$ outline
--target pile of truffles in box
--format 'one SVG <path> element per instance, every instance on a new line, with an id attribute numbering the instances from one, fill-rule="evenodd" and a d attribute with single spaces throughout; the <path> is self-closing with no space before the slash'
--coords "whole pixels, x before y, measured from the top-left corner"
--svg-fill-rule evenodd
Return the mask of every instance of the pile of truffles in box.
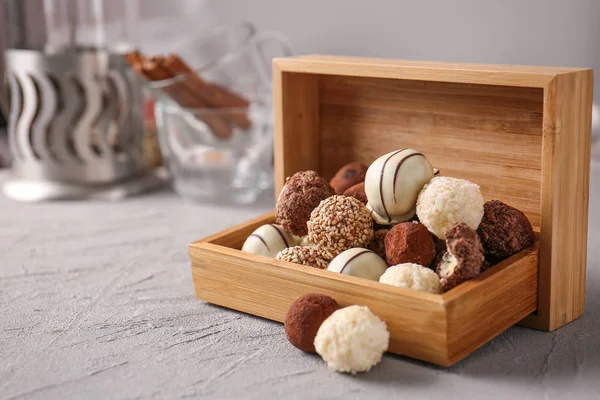
<path id="1" fill-rule="evenodd" d="M 259 227 L 245 241 L 242 251 L 273 257 L 277 259 L 409 289 L 434 293 L 445 292 L 474 277 L 498 262 L 532 245 L 535 237 L 530 221 L 522 212 L 498 200 L 485 203 L 478 185 L 470 181 L 439 175 L 424 155 L 413 149 L 402 149 L 381 156 L 368 167 L 357 162 L 343 166 L 329 183 L 313 171 L 298 172 L 288 179 L 277 201 L 276 223 Z M 320 294 L 310 294 L 299 299 L 290 309 L 285 325 L 288 338 L 292 344 L 305 351 L 316 351 L 336 370 L 354 372 L 367 370 L 378 362 L 386 348 L 389 337 L 385 324 L 366 307 L 354 306 L 339 309 L 334 299 Z M 371 349 L 375 335 L 381 343 L 373 356 L 365 360 L 364 345 Z M 361 342 L 362 332 L 368 332 L 367 342 Z M 363 327 L 355 334 L 349 334 L 357 325 Z M 346 332 L 342 338 L 338 332 Z M 375 330 L 366 329 L 367 324 Z"/>

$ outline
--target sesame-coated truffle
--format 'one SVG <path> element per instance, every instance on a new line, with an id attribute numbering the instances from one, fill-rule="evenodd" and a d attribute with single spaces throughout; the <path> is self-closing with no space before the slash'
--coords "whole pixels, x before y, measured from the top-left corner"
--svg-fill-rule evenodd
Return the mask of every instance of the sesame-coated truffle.
<path id="1" fill-rule="evenodd" d="M 464 222 L 472 228 L 477 229 L 483 215 L 483 207 L 484 201 L 478 185 L 466 180 L 450 177 L 441 176 L 432 178 L 419 194 L 416 209 L 419 220 L 434 234 L 443 240 L 447 231 L 458 222 Z"/>
<path id="2" fill-rule="evenodd" d="M 280 225 L 287 231 L 297 236 L 304 236 L 308 233 L 306 223 L 310 217 L 311 212 L 317 207 L 322 200 L 333 195 L 334 191 L 327 181 L 321 177 L 314 171 L 310 171 L 299 172 L 295 174 L 287 181 L 278 198 L 276 214 L 276 222 Z"/>
<path id="3" fill-rule="evenodd" d="M 365 190 L 368 200 L 367 207 L 373 212 L 372 217 L 378 224 L 391 225 L 409 220 L 414 216 L 417 197 L 424 186 L 434 175 L 433 168 L 425 156 L 414 149 L 401 149 L 381 156 L 370 165 L 365 178 Z"/>
<path id="4" fill-rule="evenodd" d="M 366 165 L 356 162 L 352 162 L 342 167 L 331 180 L 330 183 L 336 194 L 342 194 L 351 187 L 359 183 L 364 182 L 366 173 L 368 168 Z"/>
<path id="5" fill-rule="evenodd" d="M 329 260 L 320 253 L 316 247 L 311 247 L 295 246 L 293 247 L 287 248 L 278 253 L 276 257 L 277 260 L 285 261 L 317 268 L 324 269 L 328 267 Z"/>
<path id="6" fill-rule="evenodd" d="M 384 352 L 388 349 L 390 335 L 384 322 L 369 310 L 367 306 L 352 305 L 336 311 L 323 322 L 317 332 L 314 342 L 316 352 L 320 355 L 330 368 L 340 372 L 344 372 L 354 374 L 368 371 L 380 361 Z"/>
<path id="7" fill-rule="evenodd" d="M 322 254 L 327 258 L 332 259 L 345 250 L 355 247 L 365 247 L 371 240 L 373 236 L 373 222 L 365 205 L 355 198 L 339 195 L 335 195 L 322 201 L 313 211 L 307 224 L 309 240 L 317 246 Z"/>
<path id="8" fill-rule="evenodd" d="M 446 234 L 446 239 L 447 251 L 443 256 L 438 265 L 437 270 L 443 291 L 447 291 L 463 282 L 475 277 L 481 272 L 482 264 L 484 258 L 482 245 L 476 231 L 464 223 L 456 223 Z"/>
<path id="9" fill-rule="evenodd" d="M 432 293 L 441 293 L 440 279 L 436 273 L 430 269 L 415 263 L 405 263 L 393 266 L 387 269 L 384 274 L 380 277 L 379 282 L 386 284 L 409 289 L 418 291 L 422 291 Z"/>
<path id="10" fill-rule="evenodd" d="M 435 247 L 432 235 L 423 224 L 416 222 L 405 222 L 394 226 L 386 235 L 385 240 L 386 258 L 389 265 L 394 265 L 406 263 L 413 263 L 425 266 L 430 264 L 435 255 Z"/>
<path id="11" fill-rule="evenodd" d="M 366 248 L 372 251 L 385 260 L 387 259 L 386 255 L 385 244 L 385 239 L 386 235 L 389 231 L 389 229 L 379 229 L 374 231 L 373 239 L 369 243 Z"/>
<path id="12" fill-rule="evenodd" d="M 362 182 L 358 184 L 351 187 L 344 192 L 343 195 L 353 197 L 357 199 L 366 205 L 368 202 L 364 187 L 364 182 Z"/>
<path id="13" fill-rule="evenodd" d="M 301 350 L 307 352 L 315 352 L 314 340 L 318 330 L 323 322 L 327 318 L 340 307 L 336 300 L 326 295 L 314 293 L 310 293 L 300 297 L 292 303 L 285 317 L 284 326 L 287 338 L 292 345 Z"/>
<path id="14" fill-rule="evenodd" d="M 523 212 L 502 202 L 497 200 L 493 200 L 484 204 L 484 214 L 477 231 L 481 239 L 485 254 L 500 259 L 505 258 L 533 245 L 535 239 L 535 235 L 530 222 Z"/>

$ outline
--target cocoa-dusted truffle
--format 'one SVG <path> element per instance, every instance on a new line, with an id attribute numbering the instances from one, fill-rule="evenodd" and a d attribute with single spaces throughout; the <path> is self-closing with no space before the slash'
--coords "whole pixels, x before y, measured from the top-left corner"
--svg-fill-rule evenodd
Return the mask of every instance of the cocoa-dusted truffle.
<path id="1" fill-rule="evenodd" d="M 485 254 L 493 257 L 499 259 L 505 258 L 533 245 L 535 239 L 535 235 L 530 222 L 523 212 L 500 201 L 496 200 L 485 202 L 483 217 L 477 231 L 481 239 Z"/>
<path id="2" fill-rule="evenodd" d="M 286 315 L 284 323 L 285 331 L 287 338 L 292 345 L 301 350 L 307 352 L 315 352 L 314 340 L 318 330 L 323 322 L 334 312 L 341 308 L 334 298 L 321 294 L 310 293 L 300 297 L 293 302 Z"/>
<path id="3" fill-rule="evenodd" d="M 369 211 L 365 205 L 355 198 L 339 195 L 335 195 L 322 201 L 313 211 L 307 224 L 309 240 L 313 243 L 326 258 L 332 259 L 345 250 L 355 247 L 365 247 L 371 240 L 373 236 L 373 223 Z"/>
<path id="4" fill-rule="evenodd" d="M 353 197 L 357 199 L 366 205 L 368 201 L 366 196 L 364 182 L 362 182 L 358 184 L 351 187 L 344 192 L 343 195 Z"/>
<path id="5" fill-rule="evenodd" d="M 437 271 L 443 291 L 447 291 L 463 282 L 475 277 L 480 273 L 484 257 L 481 242 L 476 231 L 464 223 L 458 223 L 445 233 L 447 250 L 440 261 L 437 267 Z"/>
<path id="6" fill-rule="evenodd" d="M 389 231 L 389 229 L 379 229 L 374 231 L 373 239 L 369 243 L 366 248 L 372 251 L 386 261 L 385 240 L 386 235 Z"/>
<path id="7" fill-rule="evenodd" d="M 311 212 L 317 207 L 322 200 L 333 195 L 334 191 L 327 181 L 321 177 L 314 171 L 310 171 L 298 172 L 288 179 L 278 198 L 276 214 L 276 223 L 280 225 L 287 231 L 297 236 L 304 236 L 308 233 L 306 223 L 310 217 Z"/>
<path id="8" fill-rule="evenodd" d="M 412 263 L 427 266 L 431 263 L 435 255 L 435 247 L 432 235 L 423 224 L 416 222 L 405 222 L 394 226 L 387 234 L 385 238 L 386 259 L 389 265 L 395 265 L 407 263 Z"/>
<path id="9" fill-rule="evenodd" d="M 336 194 L 343 194 L 346 190 L 355 185 L 364 181 L 368 167 L 363 164 L 356 162 L 352 162 L 342 167 L 331 180 L 330 183 Z"/>
<path id="10" fill-rule="evenodd" d="M 322 269 L 328 268 L 329 260 L 315 247 L 293 246 L 285 249 L 279 252 L 276 256 L 277 260 L 285 261 L 317 268 Z"/>

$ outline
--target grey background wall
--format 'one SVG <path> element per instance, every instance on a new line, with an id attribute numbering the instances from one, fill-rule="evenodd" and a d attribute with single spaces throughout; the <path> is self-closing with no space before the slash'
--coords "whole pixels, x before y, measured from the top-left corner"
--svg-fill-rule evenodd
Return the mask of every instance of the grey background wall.
<path id="1" fill-rule="evenodd" d="M 223 0 L 180 0 L 166 4 L 160 0 L 146 0 L 143 12 L 147 18 L 153 15 L 183 16 L 178 23 L 170 24 L 169 30 L 173 34 L 186 28 L 199 29 L 221 23 L 243 20 L 253 21 L 260 29 L 280 31 L 288 37 L 297 55 L 315 53 L 446 61 L 590 67 L 600 72 L 600 0 L 335 0 L 259 0 L 245 1 Z M 595 79 L 596 110 L 600 109 L 600 76 Z M 600 134 L 599 118 L 595 118 L 594 132 Z"/>

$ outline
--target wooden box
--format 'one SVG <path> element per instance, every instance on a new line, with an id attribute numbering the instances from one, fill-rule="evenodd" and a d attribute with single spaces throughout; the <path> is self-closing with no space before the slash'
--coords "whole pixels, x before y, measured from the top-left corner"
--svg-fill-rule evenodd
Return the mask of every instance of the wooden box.
<path id="1" fill-rule="evenodd" d="M 215 304 L 282 322 L 290 304 L 299 296 L 312 291 L 332 295 L 341 305 L 364 304 L 385 321 L 391 334 L 390 351 L 445 366 L 457 362 L 516 323 L 543 330 L 553 330 L 579 317 L 584 309 L 592 94 L 592 71 L 588 69 L 459 64 L 320 56 L 274 59 L 275 161 L 277 194 L 287 178 L 297 171 L 314 169 L 328 179 L 346 162 L 359 161 L 367 165 L 383 154 L 402 147 L 418 148 L 443 175 L 464 178 L 479 184 L 486 200 L 499 199 L 526 212 L 539 235 L 536 244 L 444 294 L 437 295 L 393 287 L 380 283 L 280 261 L 239 251 L 246 237 L 258 226 L 275 221 L 273 212 L 189 245 L 196 297 Z"/>

